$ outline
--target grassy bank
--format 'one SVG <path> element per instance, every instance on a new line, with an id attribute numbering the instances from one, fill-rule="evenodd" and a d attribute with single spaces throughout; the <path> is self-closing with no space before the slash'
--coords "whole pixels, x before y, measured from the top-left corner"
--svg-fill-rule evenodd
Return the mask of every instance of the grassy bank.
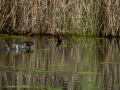
<path id="1" fill-rule="evenodd" d="M 29 33 L 36 34 L 40 34 L 44 35 L 45 34 L 52 35 L 56 35 L 60 32 L 64 35 L 91 35 L 110 36 L 120 36 L 120 31 L 119 33 L 120 25 L 119 27 L 120 22 L 120 18 L 119 16 L 120 12 L 119 8 L 120 8 L 119 2 L 120 2 L 119 0 L 117 0 L 114 2 L 111 0 L 85 0 L 37 0 L 0 0 L 0 32 L 3 33 L 25 34 L 31 34 Z"/>

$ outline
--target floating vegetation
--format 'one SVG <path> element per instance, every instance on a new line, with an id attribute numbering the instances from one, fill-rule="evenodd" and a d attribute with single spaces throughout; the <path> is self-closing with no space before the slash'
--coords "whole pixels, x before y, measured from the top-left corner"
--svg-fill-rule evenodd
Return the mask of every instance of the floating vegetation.
<path id="1" fill-rule="evenodd" d="M 1 36 L 5 36 L 5 34 L 0 34 Z"/>
<path id="2" fill-rule="evenodd" d="M 12 72 L 9 70 L 0 70 L 0 72 Z"/>
<path id="3" fill-rule="evenodd" d="M 72 36 L 71 40 L 72 39 L 78 38 L 76 36 Z"/>
<path id="4" fill-rule="evenodd" d="M 53 50 L 51 49 L 40 49 L 35 51 L 40 51 L 45 50 L 45 51 L 49 50 Z"/>
<path id="5" fill-rule="evenodd" d="M 39 60 L 47 59 L 49 58 L 33 58 Z"/>
<path id="6" fill-rule="evenodd" d="M 1 38 L 5 38 L 9 36 L 10 35 L 4 34 L 0 34 Z"/>
<path id="7" fill-rule="evenodd" d="M 87 37 L 82 37 L 80 38 L 85 39 Z"/>
<path id="8" fill-rule="evenodd" d="M 98 75 L 103 73 L 90 72 L 76 72 L 76 74 L 81 74 L 92 75 Z"/>
<path id="9" fill-rule="evenodd" d="M 16 86 L 6 86 L 7 88 L 11 87 L 12 88 L 29 88 L 33 89 L 34 88 L 39 89 L 43 89 L 56 90 L 62 90 L 62 87 L 58 88 L 53 88 L 48 86 L 42 85 L 39 86 L 35 85 L 18 85 Z"/>
<path id="10" fill-rule="evenodd" d="M 30 52 L 29 54 L 34 54 Z"/>
<path id="11" fill-rule="evenodd" d="M 75 46 L 73 47 L 80 48 L 81 48 L 81 46 Z"/>
<path id="12" fill-rule="evenodd" d="M 85 65 L 82 63 L 75 63 L 79 65 Z"/>
<path id="13" fill-rule="evenodd" d="M 77 57 L 72 57 L 75 59 Z"/>
<path id="14" fill-rule="evenodd" d="M 104 46 L 97 46 L 100 47 L 106 47 Z"/>
<path id="15" fill-rule="evenodd" d="M 44 49 L 45 51 L 48 50 L 52 50 L 50 49 Z"/>
<path id="16" fill-rule="evenodd" d="M 0 67 L 5 68 L 9 68 L 9 66 L 6 66 L 0 65 Z"/>
<path id="17" fill-rule="evenodd" d="M 95 38 L 98 39 L 106 39 L 104 38 Z"/>
<path id="18" fill-rule="evenodd" d="M 43 38 L 47 38 L 47 36 L 43 36 Z"/>
<path id="19" fill-rule="evenodd" d="M 38 50 L 35 51 L 41 51 L 42 49 Z"/>
<path id="20" fill-rule="evenodd" d="M 37 54 L 41 54 L 39 53 L 34 53 Z"/>
<path id="21" fill-rule="evenodd" d="M 61 45 L 59 46 L 66 47 L 70 47 L 67 45 Z"/>
<path id="22" fill-rule="evenodd" d="M 8 37 L 11 38 L 28 38 L 21 35 L 18 36 L 12 35 Z"/>
<path id="23" fill-rule="evenodd" d="M 52 67 L 53 68 L 57 68 L 65 66 L 63 65 L 48 65 Z"/>
<path id="24" fill-rule="evenodd" d="M 120 86 L 120 84 L 107 84 L 105 85 L 112 86 Z"/>
<path id="25" fill-rule="evenodd" d="M 22 52 L 17 52 L 20 53 L 24 53 Z"/>
<path id="26" fill-rule="evenodd" d="M 86 57 L 82 60 L 93 60 L 93 59 Z"/>
<path id="27" fill-rule="evenodd" d="M 101 64 L 118 64 L 120 63 L 114 62 L 98 62 Z"/>
<path id="28" fill-rule="evenodd" d="M 11 68 L 17 69 L 20 70 L 26 70 L 36 72 L 48 73 L 52 73 L 54 71 L 50 71 L 41 69 L 32 68 L 28 68 L 16 67 L 11 66 Z"/>
<path id="29" fill-rule="evenodd" d="M 84 64 L 80 65 L 81 66 L 89 66 L 87 65 L 82 65 Z"/>
<path id="30" fill-rule="evenodd" d="M 87 87 L 92 90 L 100 89 L 100 87 L 96 87 L 92 86 L 91 87 Z"/>
<path id="31" fill-rule="evenodd" d="M 39 79 L 45 79 L 43 78 L 36 78 Z"/>
<path id="32" fill-rule="evenodd" d="M 2 72 L 12 72 L 9 70 L 5 70 Z"/>
<path id="33" fill-rule="evenodd" d="M 1 38 L 7 38 L 5 37 L 0 37 Z"/>
<path id="34" fill-rule="evenodd" d="M 19 85 L 17 86 L 6 86 L 6 87 L 19 88 L 33 88 L 40 89 L 44 89 L 46 87 L 43 85 L 39 86 L 31 85 Z"/>
<path id="35" fill-rule="evenodd" d="M 76 39 L 79 40 L 86 40 L 83 38 L 78 38 L 80 39 Z"/>
<path id="36" fill-rule="evenodd" d="M 81 84 L 95 84 L 95 82 L 78 82 Z"/>
<path id="37" fill-rule="evenodd" d="M 29 60 L 33 62 L 34 61 L 36 60 Z"/>

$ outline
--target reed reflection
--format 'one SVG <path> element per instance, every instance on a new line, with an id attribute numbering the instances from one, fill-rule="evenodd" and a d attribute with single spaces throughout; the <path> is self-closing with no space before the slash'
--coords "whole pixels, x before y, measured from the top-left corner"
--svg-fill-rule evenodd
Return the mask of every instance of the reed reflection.
<path id="1" fill-rule="evenodd" d="M 24 88 L 28 87 L 31 88 L 41 89 L 40 85 L 44 89 L 51 89 L 49 88 L 55 89 L 76 90 L 88 90 L 92 88 L 93 89 L 97 88 L 101 90 L 119 90 L 119 86 L 116 86 L 120 84 L 119 76 L 119 65 L 120 61 L 119 53 L 120 48 L 119 43 L 120 43 L 118 39 L 107 39 L 101 38 L 103 39 L 89 38 L 77 38 L 73 39 L 69 38 L 62 38 L 62 45 L 59 46 L 59 53 L 55 43 L 51 43 L 55 41 L 55 38 L 46 38 L 40 37 L 42 38 L 35 38 L 31 40 L 36 43 L 34 43 L 34 45 L 33 50 L 34 52 L 30 54 L 26 53 L 19 53 L 18 55 L 14 55 L 14 51 L 10 50 L 8 54 L 5 58 L 4 61 L 0 61 L 1 65 L 1 76 L 5 79 L 1 79 L 1 82 L 7 82 L 7 84 L 2 84 L 2 86 L 6 86 L 6 88 L 21 88 L 23 87 L 19 85 L 29 85 L 25 87 Z M 12 42 L 18 41 L 19 42 L 23 42 L 27 40 L 28 39 L 11 39 L 7 46 L 11 47 L 12 46 Z M 0 58 L 5 54 L 1 51 Z M 1 49 L 2 48 L 4 46 L 0 45 Z M 9 73 L 6 71 L 9 70 Z M 9 86 L 14 86 L 12 87 Z"/>

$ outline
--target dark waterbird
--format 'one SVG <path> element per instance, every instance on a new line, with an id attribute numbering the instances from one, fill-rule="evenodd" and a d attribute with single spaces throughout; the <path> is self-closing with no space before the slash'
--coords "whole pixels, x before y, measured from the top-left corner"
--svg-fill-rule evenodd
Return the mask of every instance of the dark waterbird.
<path id="1" fill-rule="evenodd" d="M 58 47 L 61 43 L 62 41 L 61 37 L 60 39 L 61 33 L 59 29 L 59 35 L 57 37 L 57 45 Z"/>
<path id="2" fill-rule="evenodd" d="M 58 41 L 57 39 L 57 46 L 59 46 L 61 44 L 62 40 L 60 37 L 57 37 Z"/>

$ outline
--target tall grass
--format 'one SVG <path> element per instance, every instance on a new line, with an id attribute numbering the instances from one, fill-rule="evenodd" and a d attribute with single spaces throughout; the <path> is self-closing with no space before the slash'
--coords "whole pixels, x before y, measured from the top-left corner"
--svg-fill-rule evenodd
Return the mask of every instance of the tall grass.
<path id="1" fill-rule="evenodd" d="M 119 18 L 120 14 L 120 1 L 118 0 L 112 1 L 114 0 L 101 0 L 99 4 L 99 25 L 98 29 L 99 27 L 98 32 L 100 35 L 109 36 L 120 36 L 120 31 L 119 33 L 120 27 L 120 16 Z"/>
<path id="2" fill-rule="evenodd" d="M 119 32 L 119 21 L 120 23 L 119 14 L 119 0 L 117 0 L 114 2 L 111 0 L 51 0 L 53 1 L 49 0 L 0 0 L 0 28 L 1 32 L 18 33 L 22 33 L 20 34 L 27 33 L 47 34 L 53 34 L 51 35 L 59 34 L 59 30 L 62 34 L 68 34 L 87 35 L 95 35 L 99 34 L 106 35 L 106 36 L 111 34 L 112 35 L 120 35 Z"/>

